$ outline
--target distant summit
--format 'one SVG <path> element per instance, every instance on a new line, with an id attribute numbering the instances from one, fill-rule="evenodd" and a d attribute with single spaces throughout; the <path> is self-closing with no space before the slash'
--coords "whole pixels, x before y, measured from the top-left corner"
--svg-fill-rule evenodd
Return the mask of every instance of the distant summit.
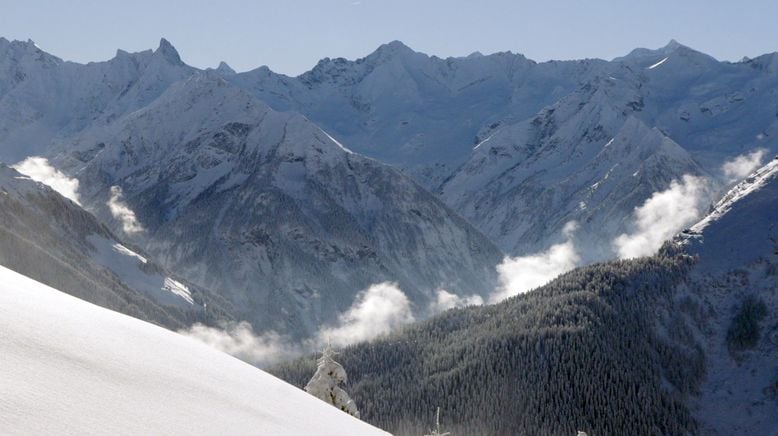
<path id="1" fill-rule="evenodd" d="M 666 45 L 658 49 L 638 48 L 633 49 L 630 53 L 625 56 L 619 57 L 613 59 L 614 62 L 632 61 L 647 58 L 661 56 L 666 56 L 680 49 L 687 49 L 691 50 L 690 48 L 680 43 L 676 39 L 671 39 Z"/>
<path id="2" fill-rule="evenodd" d="M 166 38 L 161 38 L 159 45 L 157 49 L 154 53 L 163 56 L 167 60 L 175 64 L 179 64 L 183 65 L 183 63 L 178 52 L 170 42 Z"/>

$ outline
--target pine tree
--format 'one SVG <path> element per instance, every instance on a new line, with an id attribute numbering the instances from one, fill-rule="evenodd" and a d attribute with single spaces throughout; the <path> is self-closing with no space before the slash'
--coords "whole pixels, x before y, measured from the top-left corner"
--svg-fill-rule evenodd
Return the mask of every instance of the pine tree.
<path id="1" fill-rule="evenodd" d="M 353 416 L 359 418 L 360 414 L 356 405 L 350 397 L 339 385 L 347 381 L 347 375 L 345 370 L 333 357 L 336 353 L 329 344 L 322 352 L 322 356 L 317 362 L 317 370 L 305 388 L 308 393 L 332 405 Z"/>

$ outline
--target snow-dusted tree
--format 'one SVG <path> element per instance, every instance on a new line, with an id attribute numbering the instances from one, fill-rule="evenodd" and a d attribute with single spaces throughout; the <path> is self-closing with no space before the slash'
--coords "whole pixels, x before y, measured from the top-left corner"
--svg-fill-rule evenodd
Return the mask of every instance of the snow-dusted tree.
<path id="1" fill-rule="evenodd" d="M 452 434 L 449 432 L 441 433 L 440 424 L 440 407 L 437 408 L 436 419 L 436 424 L 435 429 L 431 430 L 429 434 L 425 435 L 426 436 L 449 436 Z"/>
<path id="2" fill-rule="evenodd" d="M 332 349 L 329 343 L 322 353 L 322 357 L 318 360 L 317 369 L 312 378 L 304 388 L 310 394 L 332 405 L 353 416 L 359 418 L 360 414 L 355 403 L 350 397 L 339 385 L 347 381 L 347 375 L 345 369 L 337 362 L 332 358 L 336 354 Z"/>

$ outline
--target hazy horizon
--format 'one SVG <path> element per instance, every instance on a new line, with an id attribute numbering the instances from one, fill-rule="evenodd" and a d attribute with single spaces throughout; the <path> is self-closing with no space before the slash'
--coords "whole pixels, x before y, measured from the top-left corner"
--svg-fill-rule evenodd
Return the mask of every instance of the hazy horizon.
<path id="1" fill-rule="evenodd" d="M 66 60 L 82 63 L 111 59 L 118 49 L 134 52 L 156 48 L 162 36 L 176 47 L 184 61 L 199 68 L 215 67 L 223 60 L 238 72 L 266 65 L 276 72 L 293 75 L 307 71 L 324 57 L 354 59 L 366 56 L 382 44 L 398 39 L 416 51 L 440 57 L 465 56 L 477 51 L 486 54 L 503 51 L 517 52 L 537 61 L 591 58 L 611 59 L 625 54 L 636 47 L 659 48 L 672 39 L 721 60 L 737 61 L 745 56 L 752 57 L 778 50 L 778 30 L 771 24 L 771 17 L 778 16 L 778 4 L 764 0 L 753 0 L 747 5 L 718 1 L 690 0 L 681 5 L 665 0 L 644 4 L 625 4 L 616 0 L 603 0 L 584 5 L 580 1 L 562 0 L 553 9 L 526 1 L 494 0 L 478 3 L 431 0 L 426 2 L 370 0 L 289 1 L 283 2 L 233 0 L 216 4 L 202 0 L 186 2 L 141 0 L 131 3 L 115 1 L 79 0 L 66 4 L 50 0 L 36 0 L 23 2 L 2 2 L 4 12 L 0 19 L 0 35 L 8 39 L 33 40 L 44 50 Z"/>

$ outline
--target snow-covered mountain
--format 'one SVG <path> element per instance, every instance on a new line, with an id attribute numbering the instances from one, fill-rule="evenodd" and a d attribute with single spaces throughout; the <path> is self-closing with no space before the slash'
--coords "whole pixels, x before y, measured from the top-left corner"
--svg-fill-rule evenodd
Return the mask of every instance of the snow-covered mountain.
<path id="1" fill-rule="evenodd" d="M 37 153 L 48 157 L 58 169 L 79 180 L 83 205 L 117 234 L 141 247 L 156 261 L 194 283 L 230 299 L 260 329 L 269 328 L 301 335 L 312 332 L 350 306 L 356 293 L 374 283 L 396 281 L 423 313 L 439 287 L 459 294 L 488 293 L 497 279 L 494 267 L 503 256 L 494 245 L 441 202 L 397 170 L 353 153 L 301 115 L 273 111 L 253 96 L 221 78 L 229 69 L 202 72 L 182 64 L 174 48 L 163 38 L 157 50 L 131 54 L 120 51 L 110 61 L 81 65 L 62 61 L 39 50 L 33 43 L 0 41 L 6 53 L 2 60 L 9 65 L 0 97 L 0 108 L 26 115 L 24 119 L 7 118 L 0 132 L 0 155 L 12 162 Z"/>
<path id="2" fill-rule="evenodd" d="M 195 321 L 208 322 L 202 303 L 206 300 L 211 302 L 210 311 L 213 316 L 231 318 L 219 298 L 198 287 L 185 284 L 146 256 L 130 249 L 91 214 L 43 184 L 35 182 L 11 168 L 0 164 L 0 264 L 87 301 L 172 328 L 181 328 Z"/>
<path id="3" fill-rule="evenodd" d="M 629 67 L 623 66 L 606 77 L 597 77 L 533 118 L 497 129 L 476 146 L 470 158 L 441 186 L 442 198 L 498 243 L 507 253 L 524 254 L 544 249 L 549 242 L 562 235 L 564 226 L 571 221 L 579 222 L 578 239 L 590 260 L 612 258 L 610 242 L 618 235 L 626 231 L 633 211 L 655 192 L 666 189 L 672 181 L 686 175 L 702 175 L 706 173 L 683 148 L 656 128 L 651 128 L 640 119 L 644 98 L 640 79 Z"/>
<path id="4" fill-rule="evenodd" d="M 6 434 L 265 434 L 376 435 L 385 433 L 249 365 L 188 338 L 138 320 L 81 301 L 0 266 L 0 354 L 3 360 L 3 370 L 0 375 L 3 394 L 0 398 L 0 427 Z"/>
<path id="5" fill-rule="evenodd" d="M 627 229 L 634 207 L 688 173 L 717 177 L 725 160 L 756 149 L 778 152 L 778 98 L 777 56 L 773 54 L 738 63 L 721 62 L 674 41 L 657 50 L 639 49 L 612 61 L 592 60 L 537 63 L 510 52 L 443 59 L 416 52 L 396 41 L 359 60 L 325 59 L 310 71 L 295 78 L 276 74 L 264 67 L 245 73 L 223 75 L 226 79 L 252 92 L 276 109 L 300 111 L 356 151 L 400 167 L 466 217 L 509 254 L 523 254 L 546 248 L 557 239 L 567 219 L 579 219 L 590 258 L 602 259 L 613 255 L 608 248 L 612 237 Z M 621 141 L 609 151 L 610 166 L 594 153 L 618 135 Z M 557 142 L 558 154 L 543 153 L 527 157 L 543 141 Z M 637 129 L 632 122 L 621 130 L 626 118 L 636 118 L 645 128 Z M 558 168 L 560 155 L 568 155 L 568 163 Z M 505 148 L 525 148 L 525 152 L 504 152 Z M 673 152 L 659 143 L 675 144 Z M 527 217 L 527 212 L 541 212 L 538 217 Z M 581 155 L 582 140 L 589 150 Z"/>
<path id="6" fill-rule="evenodd" d="M 645 104 L 641 117 L 646 124 L 656 127 L 685 148 L 710 172 L 716 171 L 725 159 L 762 147 L 773 155 L 778 152 L 778 72 L 775 66 L 778 52 L 735 63 L 720 62 L 705 54 L 673 41 L 662 49 L 633 52 L 619 61 L 641 74 Z"/>
<path id="7" fill-rule="evenodd" d="M 41 50 L 33 42 L 10 41 L 0 37 L 0 162 L 14 163 L 30 156 L 45 154 L 52 140 L 73 134 L 88 126 L 105 124 L 122 115 L 141 108 L 155 99 L 171 84 L 191 74 L 196 70 L 182 63 L 178 54 L 169 42 L 162 39 L 157 50 L 131 54 L 119 49 L 114 59 L 104 62 L 89 63 L 85 65 L 64 61 Z"/>
<path id="8" fill-rule="evenodd" d="M 276 109 L 300 111 L 358 152 L 407 169 L 430 188 L 436 188 L 440 180 L 468 158 L 472 148 L 502 126 L 533 118 L 540 110 L 555 103 L 595 79 L 622 75 L 624 67 L 633 72 L 642 91 L 640 118 L 649 126 L 658 128 L 712 168 L 720 164 L 721 160 L 758 146 L 772 148 L 769 136 L 777 128 L 775 120 L 778 54 L 771 54 L 737 63 L 721 62 L 674 41 L 659 49 L 636 49 L 629 54 L 609 62 L 598 60 L 536 62 L 509 52 L 484 56 L 477 53 L 467 57 L 442 59 L 416 52 L 397 41 L 379 47 L 374 53 L 357 60 L 323 59 L 312 70 L 297 77 L 290 77 L 274 73 L 265 67 L 239 74 L 225 69 L 225 78 L 249 90 Z"/>
<path id="9" fill-rule="evenodd" d="M 322 126 L 336 138 L 357 152 L 400 167 L 429 188 L 435 188 L 443 178 L 467 158 L 481 130 L 501 125 L 506 120 L 519 120 L 527 118 L 575 89 L 581 77 L 586 77 L 607 63 L 597 60 L 537 63 L 519 54 L 503 52 L 485 56 L 475 53 L 467 57 L 443 59 L 416 52 L 397 40 L 379 47 L 374 53 L 353 62 L 342 58 L 321 60 L 313 69 L 297 77 L 290 77 L 275 73 L 265 67 L 239 74 L 225 74 L 226 79 L 248 90 L 276 109 L 299 111 Z"/>
<path id="10" fill-rule="evenodd" d="M 469 159 L 441 185 L 442 198 L 500 245 L 507 253 L 524 254 L 546 248 L 559 234 L 567 221 L 576 220 L 583 228 L 577 233 L 589 259 L 611 258 L 610 241 L 629 228 L 632 211 L 655 192 L 667 189 L 672 180 L 681 180 L 685 174 L 715 179 L 722 177 L 720 168 L 726 159 L 761 148 L 768 154 L 778 152 L 778 102 L 778 75 L 767 67 L 770 56 L 736 64 L 721 62 L 673 41 L 659 50 L 637 49 L 585 82 L 580 88 L 532 118 L 485 133 Z"/>
<path id="11" fill-rule="evenodd" d="M 349 307 L 358 291 L 381 281 L 395 281 L 419 308 L 426 308 L 439 287 L 460 294 L 487 294 L 497 281 L 494 267 L 503 257 L 493 244 L 433 196 L 397 170 L 351 152 L 306 118 L 291 112 L 277 112 L 236 86 L 207 71 L 173 85 L 151 104 L 111 123 L 91 127 L 53 146 L 54 165 L 80 179 L 82 200 L 105 222 L 141 246 L 164 265 L 201 286 L 215 290 L 233 302 L 256 327 L 300 334 L 311 333 Z M 138 232 L 127 228 L 127 222 L 110 207 L 118 193 L 137 219 Z"/>

